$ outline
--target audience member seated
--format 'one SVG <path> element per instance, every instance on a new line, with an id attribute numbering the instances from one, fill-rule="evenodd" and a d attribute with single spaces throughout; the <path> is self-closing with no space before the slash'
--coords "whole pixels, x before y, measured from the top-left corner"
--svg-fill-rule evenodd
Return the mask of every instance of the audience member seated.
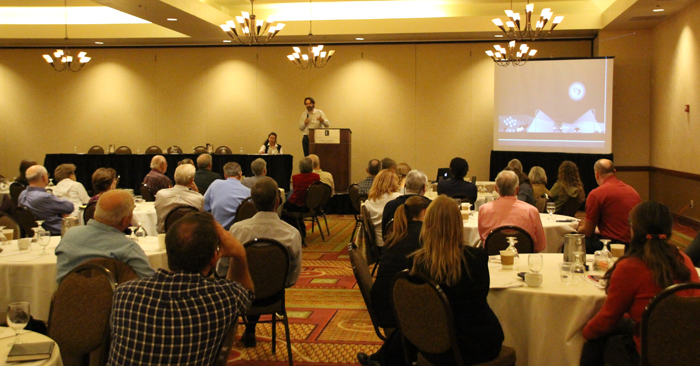
<path id="1" fill-rule="evenodd" d="M 261 147 L 258 152 L 258 154 L 262 154 L 273 155 L 283 154 L 282 145 L 277 144 L 277 135 L 275 132 L 271 132 L 268 136 L 268 138 Z"/>
<path id="2" fill-rule="evenodd" d="M 362 181 L 358 185 L 360 195 L 367 195 L 377 174 L 378 174 L 381 169 L 381 162 L 377 159 L 370 160 L 366 169 L 368 176 Z"/>
<path id="3" fill-rule="evenodd" d="M 26 172 L 28 168 L 32 166 L 37 165 L 37 163 L 35 160 L 25 159 L 21 161 L 19 168 L 20 175 L 16 178 L 15 182 L 21 184 L 25 187 L 29 185 L 29 183 L 26 176 Z"/>
<path id="4" fill-rule="evenodd" d="M 639 365 L 640 339 L 640 324 L 643 312 L 651 299 L 664 289 L 676 283 L 691 282 L 700 282 L 695 267 L 689 258 L 668 242 L 672 234 L 673 219 L 666 205 L 650 201 L 637 205 L 631 212 L 629 217 L 632 233 L 631 241 L 627 251 L 605 274 L 607 297 L 601 309 L 584 327 L 582 333 L 587 342 L 583 348 L 580 364 L 584 366 L 609 364 L 616 365 Z M 698 296 L 697 292 L 684 291 L 679 294 Z"/>
<path id="5" fill-rule="evenodd" d="M 476 202 L 478 191 L 476 185 L 471 182 L 464 180 L 464 177 L 468 175 L 469 167 L 468 163 L 464 158 L 456 157 L 450 161 L 450 171 L 453 178 L 450 179 L 438 181 L 437 192 L 439 195 L 444 194 L 450 197 L 461 196 L 465 196 L 470 200 L 472 204 Z"/>
<path id="6" fill-rule="evenodd" d="M 58 182 L 52 189 L 52 193 L 56 196 L 68 200 L 73 203 L 75 208 L 71 216 L 78 216 L 80 206 L 89 203 L 90 197 L 81 183 L 76 181 L 76 176 L 75 174 L 76 166 L 72 164 L 61 164 L 54 170 L 54 179 Z"/>
<path id="7" fill-rule="evenodd" d="M 599 187 L 592 190 L 589 194 L 586 204 L 586 215 L 585 224 L 579 227 L 578 231 L 585 234 L 587 251 L 590 254 L 602 248 L 602 244 L 599 239 L 612 239 L 614 243 L 630 243 L 631 238 L 630 227 L 628 219 L 630 211 L 641 202 L 641 198 L 634 188 L 617 179 L 613 162 L 607 159 L 600 159 L 594 165 L 595 177 Z M 601 235 L 594 234 L 597 227 Z"/>
<path id="8" fill-rule="evenodd" d="M 391 170 L 396 171 L 397 167 L 397 163 L 392 159 L 388 157 L 385 157 L 385 158 L 381 160 L 382 170 L 386 170 L 387 169 Z"/>
<path id="9" fill-rule="evenodd" d="M 255 176 L 251 177 L 247 177 L 243 178 L 242 183 L 245 186 L 252 189 L 256 182 L 267 175 L 266 165 L 266 161 L 261 158 L 256 158 L 251 164 L 251 170 Z"/>
<path id="10" fill-rule="evenodd" d="M 376 177 L 369 193 L 368 198 L 365 202 L 365 206 L 369 212 L 376 236 L 376 242 L 379 247 L 383 247 L 384 243 L 382 236 L 382 217 L 385 205 L 390 201 L 400 196 L 398 192 L 398 176 L 393 169 L 383 169 Z"/>
<path id="11" fill-rule="evenodd" d="M 176 208 L 183 206 L 191 206 L 196 208 L 201 211 L 204 209 L 204 197 L 200 194 L 194 181 L 195 169 L 194 165 L 188 164 L 184 164 L 177 167 L 174 177 L 176 185 L 173 188 L 163 189 L 156 194 L 154 206 L 157 214 L 157 227 L 158 233 L 165 233 L 165 221 L 169 213 Z"/>
<path id="12" fill-rule="evenodd" d="M 689 257 L 696 267 L 700 267 L 700 232 L 688 246 L 685 251 L 685 254 Z"/>
<path id="13" fill-rule="evenodd" d="M 515 172 L 519 179 L 519 190 L 517 196 L 518 199 L 534 206 L 536 202 L 531 183 L 530 182 L 528 176 L 523 173 L 523 168 L 521 162 L 517 159 L 512 159 L 505 170 L 509 170 Z"/>
<path id="14" fill-rule="evenodd" d="M 171 188 L 172 186 L 172 181 L 164 174 L 167 170 L 167 160 L 161 155 L 155 155 L 152 159 L 150 164 L 151 170 L 144 178 L 143 182 L 148 188 L 154 196 L 162 189 Z"/>
<path id="15" fill-rule="evenodd" d="M 405 182 L 406 176 L 411 169 L 411 167 L 406 163 L 399 163 L 397 166 L 396 171 L 399 178 L 399 192 L 402 194 L 406 193 L 405 192 Z"/>
<path id="16" fill-rule="evenodd" d="M 495 189 L 499 193 L 500 197 L 494 201 L 486 203 L 479 208 L 478 223 L 478 230 L 482 242 L 484 242 L 490 233 L 495 229 L 502 226 L 517 226 L 529 233 L 533 241 L 535 252 L 542 252 L 546 247 L 546 239 L 539 212 L 535 207 L 517 199 L 516 196 L 519 189 L 519 179 L 514 171 L 504 170 L 498 174 L 495 181 L 496 185 Z"/>
<path id="17" fill-rule="evenodd" d="M 107 191 L 97 203 L 94 217 L 86 225 L 74 227 L 67 231 L 56 248 L 55 252 L 57 259 L 57 271 L 56 278 L 58 282 L 74 268 L 86 261 L 94 258 L 103 257 L 119 260 L 130 266 L 139 277 L 152 276 L 155 272 L 150 266 L 148 258 L 143 249 L 136 243 L 124 235 L 123 231 L 130 226 L 133 214 L 134 204 L 133 197 L 125 189 Z"/>
<path id="18" fill-rule="evenodd" d="M 386 203 L 382 215 L 381 227 L 383 231 L 394 216 L 396 209 L 405 203 L 410 197 L 417 196 L 421 196 L 426 202 L 430 203 L 431 200 L 422 196 L 425 194 L 426 186 L 428 183 L 428 177 L 424 172 L 417 170 L 411 170 L 406 177 L 406 193 L 402 196 L 397 197 L 397 198 Z"/>
<path id="19" fill-rule="evenodd" d="M 92 183 L 94 192 L 94 196 L 90 198 L 88 203 L 97 202 L 101 195 L 108 191 L 112 190 L 116 188 L 118 182 L 118 178 L 116 172 L 113 168 L 99 168 L 92 174 Z"/>
<path id="20" fill-rule="evenodd" d="M 301 268 L 302 250 L 301 236 L 296 228 L 281 220 L 276 212 L 279 202 L 279 189 L 274 179 L 267 177 L 262 177 L 254 186 L 251 191 L 251 197 L 258 211 L 252 218 L 235 223 L 230 229 L 230 233 L 241 242 L 245 243 L 256 238 L 264 238 L 276 240 L 286 247 L 289 253 L 290 263 L 286 286 L 290 287 L 294 285 L 299 277 Z M 247 323 L 241 339 L 245 347 L 255 347 L 256 343 L 255 334 L 255 327 L 260 316 L 247 316 Z M 218 261 L 217 271 L 220 276 L 225 276 L 230 265 L 229 259 Z M 253 302 L 254 306 L 264 306 L 265 304 Z"/>
<path id="21" fill-rule="evenodd" d="M 543 168 L 538 166 L 533 166 L 528 174 L 528 178 L 531 184 L 533 191 L 533 195 L 536 200 L 546 194 L 548 198 L 551 194 L 550 191 L 546 188 L 547 180 L 546 172 Z"/>
<path id="22" fill-rule="evenodd" d="M 558 179 L 552 187 L 550 195 L 554 200 L 555 202 L 556 211 L 560 211 L 565 205 L 570 198 L 576 198 L 580 204 L 586 200 L 586 196 L 582 181 L 581 181 L 577 165 L 573 162 L 569 161 L 563 161 L 558 170 Z"/>
<path id="23" fill-rule="evenodd" d="M 20 193 L 18 200 L 19 205 L 26 206 L 33 214 L 37 220 L 44 220 L 43 228 L 47 230 L 53 235 L 61 235 L 62 218 L 71 214 L 74 210 L 74 206 L 70 201 L 59 198 L 46 191 L 49 182 L 47 169 L 40 165 L 34 165 L 27 169 L 26 174 L 29 184 L 27 188 Z"/>
<path id="24" fill-rule="evenodd" d="M 204 196 L 204 210 L 212 213 L 217 222 L 222 225 L 227 231 L 232 224 L 235 217 L 236 211 L 241 202 L 250 196 L 250 189 L 241 183 L 242 173 L 240 165 L 235 162 L 229 162 L 223 166 L 225 180 L 218 180 L 213 182 L 207 191 Z"/>
<path id="25" fill-rule="evenodd" d="M 312 160 L 308 157 L 303 157 L 299 163 L 299 169 L 300 173 L 292 176 L 292 192 L 288 199 L 283 206 L 284 210 L 291 212 L 299 212 L 303 211 L 308 187 L 315 182 L 320 180 L 319 174 L 313 173 L 313 167 Z M 283 220 L 295 227 L 297 227 L 297 223 L 295 218 L 285 215 L 284 214 Z M 306 230 L 302 229 L 300 232 L 302 238 L 305 238 L 306 234 Z"/>
<path id="26" fill-rule="evenodd" d="M 211 171 L 212 167 L 212 156 L 209 154 L 202 154 L 197 157 L 197 170 L 195 174 L 195 183 L 198 188 L 200 193 L 205 194 L 211 184 L 216 180 L 221 180 L 222 178 L 220 174 Z"/>
<path id="27" fill-rule="evenodd" d="M 127 282 L 119 286 L 114 294 L 110 326 L 112 339 L 108 365 L 213 365 L 226 333 L 235 320 L 249 309 L 254 296 L 254 287 L 249 273 L 244 249 L 240 242 L 223 229 L 208 213 L 198 212 L 186 216 L 176 222 L 166 235 L 166 247 L 169 266 L 172 271 L 160 269 L 153 276 Z M 229 257 L 234 260 L 226 279 L 212 279 L 207 277 L 219 258 Z"/>
<path id="28" fill-rule="evenodd" d="M 331 196 L 333 196 L 335 191 L 334 182 L 332 174 L 328 172 L 322 170 L 321 167 L 320 160 L 318 156 L 314 154 L 310 154 L 308 157 L 311 159 L 313 167 L 313 173 L 318 174 L 322 183 L 326 184 L 331 187 Z"/>
<path id="29" fill-rule="evenodd" d="M 182 159 L 184 160 L 179 161 L 177 165 L 178 167 L 184 164 L 189 164 L 195 167 L 196 169 L 196 166 L 193 160 L 189 158 Z"/>

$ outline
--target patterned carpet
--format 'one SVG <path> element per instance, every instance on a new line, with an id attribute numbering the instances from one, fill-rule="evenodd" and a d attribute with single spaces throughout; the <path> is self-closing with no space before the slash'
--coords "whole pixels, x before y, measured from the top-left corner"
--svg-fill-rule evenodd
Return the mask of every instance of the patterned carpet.
<path id="1" fill-rule="evenodd" d="M 328 224 L 331 234 L 322 240 L 317 226 L 311 234 L 310 223 L 306 240 L 308 247 L 303 249 L 302 272 L 297 284 L 286 291 L 286 306 L 290 321 L 290 329 L 294 364 L 299 366 L 308 365 L 357 365 L 356 354 L 360 352 L 373 353 L 380 347 L 381 341 L 377 338 L 351 269 L 347 253 L 347 246 L 355 224 L 353 216 L 334 216 L 330 217 Z M 271 353 L 271 324 L 257 324 L 256 332 L 257 346 L 253 348 L 243 348 L 242 343 L 237 340 L 228 363 L 232 365 L 288 365 L 284 325 L 278 322 L 276 333 L 276 353 Z M 243 331 L 243 326 L 238 327 L 239 338 Z"/>

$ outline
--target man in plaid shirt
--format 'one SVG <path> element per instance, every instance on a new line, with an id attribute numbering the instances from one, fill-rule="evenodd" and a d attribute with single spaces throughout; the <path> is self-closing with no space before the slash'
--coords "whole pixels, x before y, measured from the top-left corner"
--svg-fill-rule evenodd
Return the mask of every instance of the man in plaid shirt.
<path id="1" fill-rule="evenodd" d="M 367 195 L 373 183 L 375 176 L 378 174 L 382 167 L 381 162 L 377 159 L 373 159 L 369 161 L 366 171 L 370 175 L 359 183 L 359 193 L 360 195 L 364 194 Z"/>
<path id="2" fill-rule="evenodd" d="M 123 283 L 116 290 L 110 319 L 112 336 L 108 365 L 213 365 L 226 334 L 232 323 L 250 307 L 254 296 L 254 287 L 248 269 L 245 251 L 242 244 L 213 219 L 210 213 L 198 212 L 186 216 L 175 223 L 166 234 L 166 246 L 169 265 L 173 272 L 161 269 L 153 276 Z M 231 257 L 231 265 L 226 279 L 210 279 L 205 276 L 214 268 L 218 258 Z"/>
<path id="3" fill-rule="evenodd" d="M 142 184 L 146 185 L 154 196 L 162 189 L 172 188 L 172 181 L 165 174 L 167 170 L 167 160 L 161 155 L 157 155 L 152 158 L 150 166 L 152 170 L 145 176 Z"/>

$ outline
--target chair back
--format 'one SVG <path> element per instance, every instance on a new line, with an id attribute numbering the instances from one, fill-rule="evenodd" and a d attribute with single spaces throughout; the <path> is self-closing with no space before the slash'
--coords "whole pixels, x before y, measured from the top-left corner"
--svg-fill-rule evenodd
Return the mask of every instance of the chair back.
<path id="1" fill-rule="evenodd" d="M 196 154 L 204 154 L 209 152 L 205 146 L 198 146 L 194 148 L 193 149 L 193 153 Z"/>
<path id="2" fill-rule="evenodd" d="M 18 200 L 20 193 L 26 189 L 26 188 L 27 187 L 22 184 L 17 182 L 12 182 L 9 188 L 10 196 L 15 206 L 15 208 L 18 204 Z"/>
<path id="3" fill-rule="evenodd" d="M 393 218 L 389 220 L 389 221 L 383 229 L 382 231 L 382 235 L 384 242 L 386 242 L 389 236 L 393 233 L 394 229 L 394 218 Z"/>
<path id="4" fill-rule="evenodd" d="M 348 193 L 351 204 L 356 214 L 360 212 L 360 207 L 359 196 L 360 198 L 359 190 L 359 186 L 357 183 L 353 183 L 348 189 Z"/>
<path id="5" fill-rule="evenodd" d="M 234 343 L 237 330 L 238 322 L 238 316 L 233 321 L 228 330 L 223 341 L 220 349 L 216 359 L 213 366 L 228 366 L 228 359 Z"/>
<path id="6" fill-rule="evenodd" d="M 13 231 L 13 240 L 20 238 L 21 232 L 20 227 L 17 221 L 11 216 L 3 212 L 0 212 L 0 226 L 4 226 L 5 230 L 12 229 Z"/>
<path id="7" fill-rule="evenodd" d="M 199 210 L 192 206 L 184 205 L 176 208 L 170 211 L 167 215 L 164 222 L 164 229 L 166 233 L 174 223 L 174 222 L 190 213 L 194 212 L 198 212 Z"/>
<path id="8" fill-rule="evenodd" d="M 16 208 L 14 216 L 15 219 L 19 225 L 21 230 L 21 238 L 31 237 L 35 234 L 32 229 L 38 226 L 35 216 L 33 214 L 27 207 L 21 205 Z"/>
<path id="9" fill-rule="evenodd" d="M 88 203 L 85 209 L 84 208 L 83 216 L 84 224 L 87 224 L 90 219 L 94 218 L 94 216 L 96 208 L 97 201 L 93 201 L 95 202 Z"/>
<path id="10" fill-rule="evenodd" d="M 516 237 L 517 239 L 515 246 L 519 253 L 534 253 L 534 243 L 529 233 L 517 226 L 501 226 L 491 231 L 487 237 L 484 246 L 489 256 L 490 255 L 498 255 L 501 250 L 505 250 L 509 245 L 506 237 Z"/>
<path id="11" fill-rule="evenodd" d="M 142 184 L 140 188 L 140 192 L 143 199 L 148 202 L 154 202 L 155 200 L 155 196 L 150 189 L 146 184 Z"/>
<path id="12" fill-rule="evenodd" d="M 93 146 L 88 150 L 87 154 L 104 154 L 104 150 L 101 146 L 97 145 L 94 146 Z"/>
<path id="13" fill-rule="evenodd" d="M 249 270 L 251 276 L 255 287 L 256 301 L 278 296 L 285 291 L 290 264 L 290 259 L 288 250 L 280 243 L 276 240 L 264 238 L 257 238 L 244 243 Z"/>
<path id="14" fill-rule="evenodd" d="M 451 306 L 446 296 L 438 284 L 421 275 L 410 276 L 407 270 L 397 274 L 394 279 L 392 289 L 392 302 L 401 334 L 410 342 L 422 352 L 433 354 L 439 354 L 452 350 L 457 365 L 463 365 L 462 357 L 459 349 Z"/>
<path id="15" fill-rule="evenodd" d="M 115 150 L 115 154 L 132 154 L 132 153 L 131 149 L 127 146 L 121 146 Z"/>
<path id="16" fill-rule="evenodd" d="M 245 220 L 251 218 L 258 212 L 250 196 L 243 201 L 241 203 L 238 207 L 236 211 L 233 223 Z"/>
<path id="17" fill-rule="evenodd" d="M 225 146 L 220 146 L 215 150 L 214 154 L 221 155 L 225 154 L 229 155 L 232 154 L 232 150 L 229 147 Z"/>
<path id="18" fill-rule="evenodd" d="M 167 153 L 170 154 L 182 154 L 183 152 L 181 148 L 179 146 L 173 145 L 167 149 Z"/>
<path id="19" fill-rule="evenodd" d="M 577 197 L 569 197 L 565 204 L 564 205 L 560 210 L 555 212 L 555 214 L 566 215 L 566 216 L 575 217 L 576 214 L 578 210 L 581 205 L 581 202 L 579 202 Z"/>
<path id="20" fill-rule="evenodd" d="M 318 181 L 310 185 L 307 189 L 307 193 L 305 202 L 305 206 L 308 210 L 313 211 L 318 211 L 328 199 L 330 196 L 330 192 L 331 190 L 329 186 Z"/>
<path id="21" fill-rule="evenodd" d="M 116 259 L 104 257 L 98 257 L 86 261 L 85 263 L 98 265 L 103 267 L 110 271 L 113 276 L 115 280 L 116 285 L 135 279 L 139 278 L 135 272 L 129 265 L 122 261 Z"/>
<path id="22" fill-rule="evenodd" d="M 98 352 L 99 365 L 106 364 L 109 347 L 110 330 L 109 321 L 112 305 L 112 298 L 116 285 L 114 275 L 107 269 L 99 265 L 88 263 L 83 263 L 68 273 L 59 284 L 52 300 L 49 318 L 48 335 L 60 346 L 63 363 L 67 365 L 81 365 L 86 356 L 93 352 Z"/>
<path id="23" fill-rule="evenodd" d="M 359 288 L 376 332 L 379 338 L 386 341 L 386 337 L 379 331 L 371 303 L 371 293 L 373 285 L 373 280 L 367 262 L 358 248 L 353 242 L 348 245 L 348 252 L 352 269 L 357 283 L 358 288 Z"/>
<path id="24" fill-rule="evenodd" d="M 542 197 L 536 198 L 535 206 L 540 213 L 545 213 L 546 211 L 546 207 L 548 200 L 545 196 L 540 196 Z"/>
<path id="25" fill-rule="evenodd" d="M 361 209 L 362 217 L 362 229 L 364 237 L 365 250 L 365 254 L 367 259 L 367 264 L 373 264 L 378 261 L 380 256 L 379 249 L 376 242 L 376 235 L 372 221 L 371 216 L 367 208 L 363 205 Z"/>
<path id="26" fill-rule="evenodd" d="M 155 155 L 162 154 L 162 149 L 159 147 L 155 145 L 149 147 L 145 150 L 145 154 L 150 155 Z"/>
<path id="27" fill-rule="evenodd" d="M 661 292 L 649 302 L 642 316 L 641 325 L 641 366 L 660 365 L 672 365 L 676 366 L 691 365 L 697 365 L 700 358 L 700 350 L 697 346 L 700 342 L 700 333 L 697 329 L 697 325 L 690 319 L 700 319 L 700 283 L 684 283 L 671 286 Z M 679 291 L 686 291 L 680 295 Z"/>
<path id="28" fill-rule="evenodd" d="M 460 203 L 467 203 L 474 204 L 470 198 L 466 195 L 452 195 L 451 198 L 460 200 Z"/>

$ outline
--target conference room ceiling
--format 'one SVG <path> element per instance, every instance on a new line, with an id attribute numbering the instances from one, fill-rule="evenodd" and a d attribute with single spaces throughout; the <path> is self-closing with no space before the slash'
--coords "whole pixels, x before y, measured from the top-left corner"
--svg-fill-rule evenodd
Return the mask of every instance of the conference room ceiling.
<path id="1" fill-rule="evenodd" d="M 230 39 L 218 26 L 245 11 L 251 12 L 250 0 L 67 0 L 68 40 L 65 39 L 66 19 L 63 0 L 0 0 L 0 47 L 50 47 L 67 45 L 102 46 L 222 45 L 224 41 Z M 313 20 L 313 43 L 340 44 L 395 42 L 502 41 L 508 38 L 496 38 L 501 32 L 491 21 L 497 17 L 506 20 L 503 10 L 511 8 L 511 2 L 502 0 L 446 0 L 442 1 L 420 0 L 369 0 L 361 1 L 319 0 L 312 3 L 296 0 L 256 0 L 254 6 L 254 12 L 260 20 L 272 15 L 286 26 L 274 40 L 273 44 L 303 44 L 309 42 L 309 18 Z M 599 30 L 628 30 L 649 29 L 698 0 L 533 0 L 535 19 L 543 8 L 551 8 L 555 16 L 564 15 L 564 19 L 548 39 L 590 39 L 595 37 Z M 512 10 L 523 13 L 526 1 L 513 1 Z M 654 8 L 664 9 L 664 12 L 652 12 Z"/>

